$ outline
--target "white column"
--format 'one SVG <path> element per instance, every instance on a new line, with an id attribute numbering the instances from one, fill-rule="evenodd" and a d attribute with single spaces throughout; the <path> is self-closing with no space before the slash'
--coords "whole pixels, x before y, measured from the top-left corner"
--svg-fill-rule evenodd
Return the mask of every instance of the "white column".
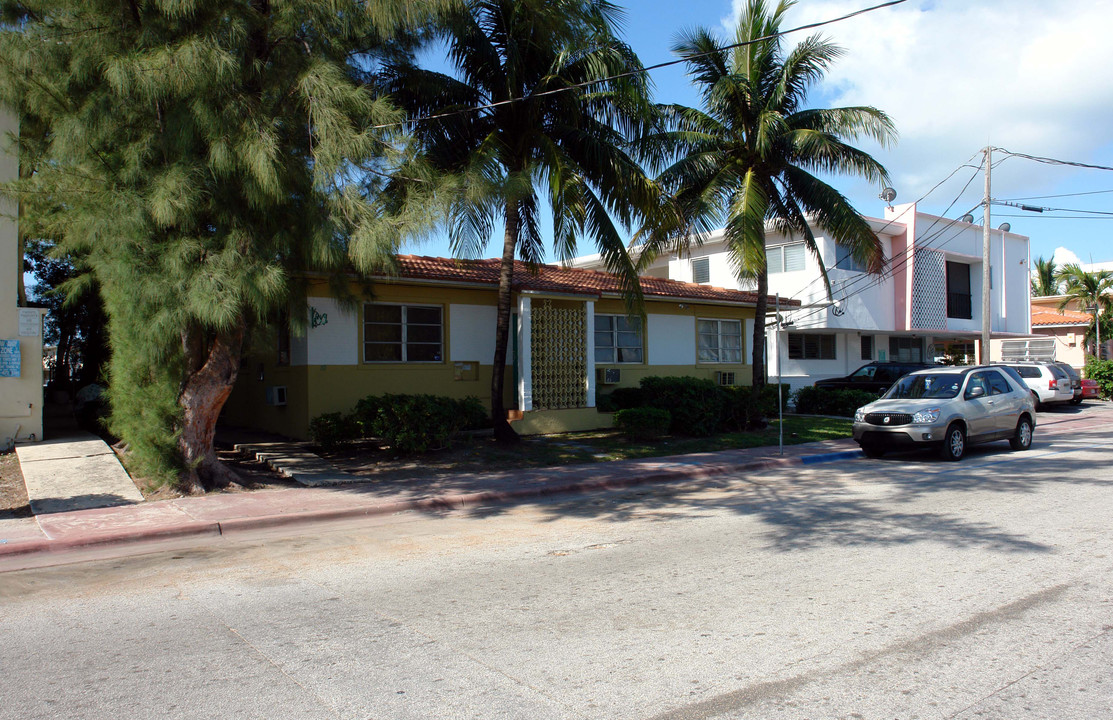
<path id="1" fill-rule="evenodd" d="M 588 300 L 585 304 L 586 320 L 586 331 L 587 335 L 585 344 L 586 350 L 586 383 L 587 387 L 586 400 L 587 407 L 596 407 L 596 393 L 594 329 L 594 302 Z"/>
<path id="2" fill-rule="evenodd" d="M 519 409 L 523 412 L 532 411 L 531 339 L 532 331 L 531 308 L 531 300 L 529 296 L 520 295 L 518 306 L 519 326 L 518 379 L 518 401 Z"/>

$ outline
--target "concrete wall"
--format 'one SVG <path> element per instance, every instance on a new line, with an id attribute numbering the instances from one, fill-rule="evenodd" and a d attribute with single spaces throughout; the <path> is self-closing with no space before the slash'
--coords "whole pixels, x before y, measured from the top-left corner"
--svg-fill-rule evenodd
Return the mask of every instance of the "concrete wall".
<path id="1" fill-rule="evenodd" d="M 18 307 L 18 289 L 23 263 L 18 250 L 18 207 L 12 200 L 0 196 L 0 340 L 19 342 L 19 375 L 15 377 L 0 377 L 0 451 L 17 441 L 42 440 L 43 367 L 42 362 L 42 310 Z M 12 137 L 18 133 L 18 121 L 12 114 L 0 109 L 0 182 L 8 182 L 18 178 L 18 158 L 11 144 Z"/>

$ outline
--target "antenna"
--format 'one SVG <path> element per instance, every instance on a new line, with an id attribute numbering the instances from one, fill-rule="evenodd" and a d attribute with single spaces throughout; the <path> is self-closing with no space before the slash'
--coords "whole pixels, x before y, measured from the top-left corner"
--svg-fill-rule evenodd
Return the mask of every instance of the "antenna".
<path id="1" fill-rule="evenodd" d="M 1011 229 L 1011 224 L 1007 222 L 1003 222 L 997 228 L 1003 232 L 1009 232 Z"/>
<path id="2" fill-rule="evenodd" d="M 967 213 L 960 217 L 960 221 L 968 223 L 974 223 L 974 218 L 971 213 Z"/>
<path id="3" fill-rule="evenodd" d="M 888 209 L 892 210 L 892 202 L 897 196 L 896 191 L 890 187 L 885 187 L 878 197 L 886 202 Z"/>

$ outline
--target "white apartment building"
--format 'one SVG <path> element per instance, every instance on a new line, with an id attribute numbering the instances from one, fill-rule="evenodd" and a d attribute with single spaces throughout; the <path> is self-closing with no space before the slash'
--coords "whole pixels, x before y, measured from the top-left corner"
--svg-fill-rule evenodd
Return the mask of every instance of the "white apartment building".
<path id="1" fill-rule="evenodd" d="M 18 442 L 42 439 L 43 370 L 42 355 L 42 321 L 45 310 L 20 306 L 18 288 L 23 266 L 18 244 L 17 203 L 0 195 L 0 452 Z M 7 182 L 18 178 L 18 159 L 16 151 L 10 147 L 12 138 L 18 133 L 18 120 L 9 112 L 0 108 L 0 182 Z"/>
<path id="2" fill-rule="evenodd" d="M 799 388 L 820 379 L 845 376 L 869 361 L 929 362 L 948 354 L 980 359 L 983 230 L 981 225 L 919 213 L 914 203 L 886 208 L 883 218 L 866 218 L 884 247 L 885 269 L 880 275 L 866 273 L 833 237 L 813 227 L 820 258 L 808 253 L 801 239 L 768 232 L 769 294 L 802 302 L 801 308 L 782 312 L 779 331 L 770 316 L 766 333 L 768 376 Z M 990 271 L 991 334 L 993 338 L 1024 337 L 1030 335 L 1029 238 L 996 228 L 991 232 Z M 740 282 L 734 274 L 720 230 L 682 256 L 661 257 L 646 271 L 647 275 L 728 288 L 753 290 L 753 284 Z M 574 259 L 573 266 L 595 268 L 602 266 L 598 255 Z M 826 266 L 833 296 L 828 299 L 819 264 Z"/>

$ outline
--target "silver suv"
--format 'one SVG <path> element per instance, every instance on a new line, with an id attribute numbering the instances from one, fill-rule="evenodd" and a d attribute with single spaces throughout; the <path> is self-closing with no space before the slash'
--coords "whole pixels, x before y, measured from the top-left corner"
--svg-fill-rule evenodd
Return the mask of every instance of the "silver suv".
<path id="1" fill-rule="evenodd" d="M 937 368 L 915 372 L 901 378 L 880 399 L 856 410 L 852 435 L 867 456 L 880 457 L 889 449 L 924 447 L 937 447 L 944 459 L 956 461 L 962 458 L 968 444 L 1008 439 L 1014 450 L 1027 450 L 1032 443 L 1035 421 L 1035 403 L 1031 393 L 1016 372 L 1007 367 L 976 366 Z"/>

